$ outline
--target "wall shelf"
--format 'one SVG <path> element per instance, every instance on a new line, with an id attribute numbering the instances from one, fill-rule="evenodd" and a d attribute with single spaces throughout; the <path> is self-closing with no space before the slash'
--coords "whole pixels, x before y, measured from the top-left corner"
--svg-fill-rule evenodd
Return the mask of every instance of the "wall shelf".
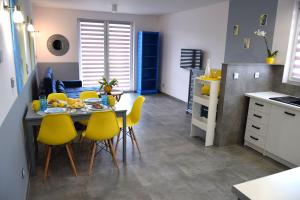
<path id="1" fill-rule="evenodd" d="M 213 145 L 215 132 L 216 120 L 216 116 L 218 100 L 218 96 L 220 84 L 220 80 L 204 80 L 199 77 L 195 79 L 194 84 L 193 106 L 192 107 L 192 116 L 191 131 L 190 136 L 194 137 L 197 136 L 203 136 L 202 132 L 205 131 L 205 146 L 209 146 Z M 201 94 L 201 88 L 205 85 L 209 85 L 210 89 L 209 97 Z M 208 107 L 208 113 L 207 118 L 201 115 L 201 110 L 202 106 Z"/>

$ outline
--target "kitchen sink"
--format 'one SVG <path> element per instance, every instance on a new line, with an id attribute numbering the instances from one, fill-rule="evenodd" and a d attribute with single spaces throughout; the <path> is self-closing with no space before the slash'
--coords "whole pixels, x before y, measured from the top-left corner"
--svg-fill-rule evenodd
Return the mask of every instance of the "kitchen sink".
<path id="1" fill-rule="evenodd" d="M 285 103 L 292 105 L 299 106 L 300 108 L 300 98 L 291 96 L 287 96 L 283 97 L 274 97 L 269 99 L 280 102 Z"/>

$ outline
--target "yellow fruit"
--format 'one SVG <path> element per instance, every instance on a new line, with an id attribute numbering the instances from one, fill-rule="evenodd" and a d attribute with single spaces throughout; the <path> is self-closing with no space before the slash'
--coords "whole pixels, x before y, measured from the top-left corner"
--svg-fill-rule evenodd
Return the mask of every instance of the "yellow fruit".
<path id="1" fill-rule="evenodd" d="M 114 106 L 116 104 L 116 100 L 115 97 L 114 97 L 111 95 L 109 95 L 108 98 L 108 102 L 110 106 Z"/>
<path id="2" fill-rule="evenodd" d="M 40 101 L 38 100 L 34 100 L 32 103 L 32 107 L 35 112 L 39 111 L 40 109 Z"/>
<path id="3" fill-rule="evenodd" d="M 57 107 L 58 105 L 58 103 L 57 102 L 53 102 L 51 105 L 53 106 L 51 107 Z"/>

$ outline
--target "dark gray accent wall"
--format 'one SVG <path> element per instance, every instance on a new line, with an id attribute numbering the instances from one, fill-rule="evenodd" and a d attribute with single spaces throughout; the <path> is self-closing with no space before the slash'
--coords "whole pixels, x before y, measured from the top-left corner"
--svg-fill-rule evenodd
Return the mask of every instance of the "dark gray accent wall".
<path id="1" fill-rule="evenodd" d="M 11 199 L 18 200 L 25 199 L 28 185 L 29 177 L 25 144 L 26 144 L 23 128 L 23 118 L 25 114 L 27 106 L 32 100 L 32 96 L 33 97 L 37 90 L 36 78 L 36 74 L 32 73 L 28 81 L 24 87 L 21 95 L 19 95 L 13 104 L 12 107 L 4 120 L 0 128 L 0 195 L 0 199 L 7 200 Z M 26 170 L 24 178 L 22 178 L 22 169 Z"/>
<path id="2" fill-rule="evenodd" d="M 43 76 L 44 76 L 45 72 L 48 67 L 52 67 L 54 71 L 54 78 L 60 80 L 79 80 L 79 63 L 77 62 L 52 62 L 54 63 L 48 62 L 41 62 L 39 63 L 38 64 L 38 76 L 39 80 L 42 80 Z"/>
<path id="3" fill-rule="evenodd" d="M 248 105 L 249 99 L 243 95 L 246 93 L 253 92 L 276 91 L 282 87 L 281 81 L 283 72 L 283 66 L 279 65 L 255 64 L 223 64 L 222 70 L 221 91 L 219 99 L 217 121 L 215 143 L 216 145 L 221 146 L 236 144 L 243 144 L 244 133 L 246 124 L 248 109 Z M 260 78 L 255 80 L 254 76 L 255 71 L 260 73 Z M 234 72 L 239 74 L 239 78 L 235 81 L 233 77 Z M 282 93 L 286 93 L 284 88 Z M 300 95 L 300 86 L 298 89 Z"/>
<path id="4" fill-rule="evenodd" d="M 268 25 L 261 28 L 267 32 L 268 43 L 269 43 L 271 49 L 273 40 L 273 36 L 275 24 L 278 0 L 231 0 L 230 2 L 228 22 L 225 55 L 225 63 L 263 63 L 266 56 L 266 48 L 263 39 L 255 35 L 254 31 L 260 28 L 259 23 L 259 18 L 261 14 L 268 14 Z M 251 38 L 251 42 L 250 49 L 243 49 L 243 38 Z M 233 36 L 233 25 L 240 25 L 240 32 L 239 36 Z"/>

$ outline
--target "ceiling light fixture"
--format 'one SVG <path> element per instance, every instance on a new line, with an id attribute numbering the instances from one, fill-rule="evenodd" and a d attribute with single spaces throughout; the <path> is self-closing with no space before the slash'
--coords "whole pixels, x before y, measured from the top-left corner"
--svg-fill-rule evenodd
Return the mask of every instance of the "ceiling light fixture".
<path id="1" fill-rule="evenodd" d="M 118 5 L 116 4 L 112 4 L 112 13 L 116 13 L 118 10 Z"/>
<path id="2" fill-rule="evenodd" d="M 4 0 L 3 5 L 4 9 L 7 10 L 13 10 L 13 19 L 14 23 L 23 23 L 24 21 L 24 17 L 22 13 L 19 5 L 17 5 L 14 7 L 12 7 L 6 4 Z"/>

